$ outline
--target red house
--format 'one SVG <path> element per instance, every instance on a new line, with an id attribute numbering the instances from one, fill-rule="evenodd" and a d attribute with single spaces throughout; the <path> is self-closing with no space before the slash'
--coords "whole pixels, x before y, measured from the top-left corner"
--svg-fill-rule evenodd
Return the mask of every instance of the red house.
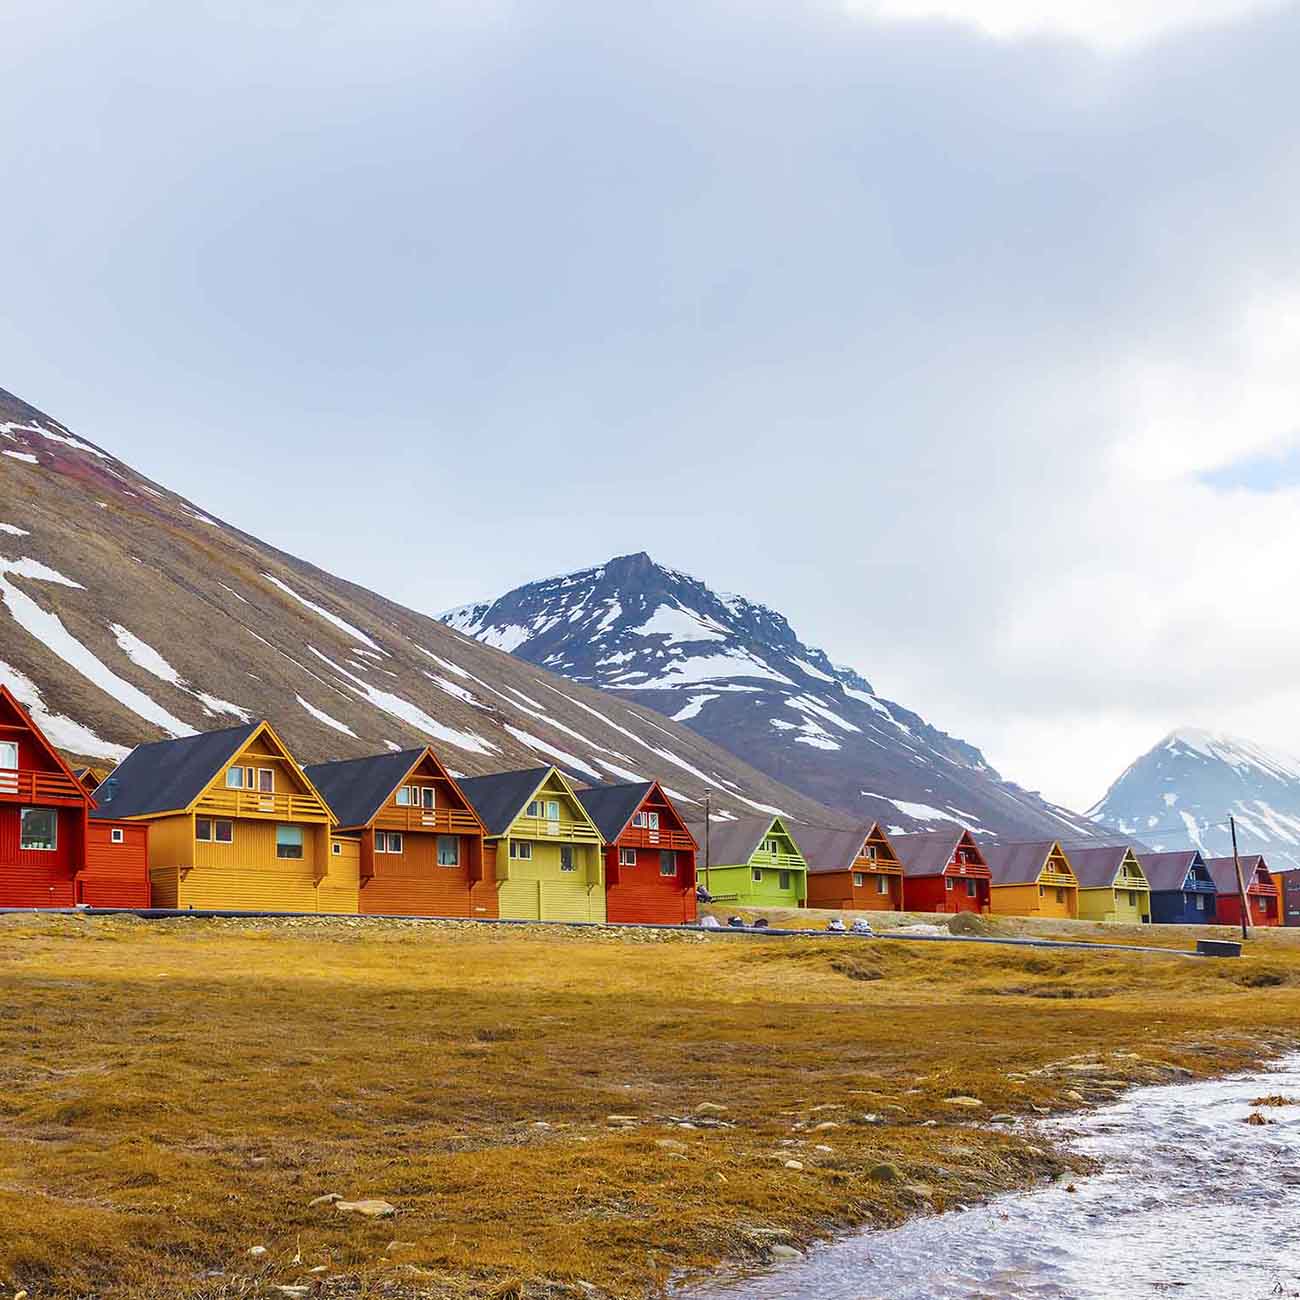
<path id="1" fill-rule="evenodd" d="M 0 907 L 70 907 L 75 905 L 149 907 L 147 827 L 90 822 L 89 815 L 96 802 L 9 690 L 0 683 Z"/>
<path id="2" fill-rule="evenodd" d="M 948 830 L 893 836 L 892 844 L 903 866 L 904 910 L 931 913 L 988 912 L 990 900 L 990 870 L 978 846 L 968 831 L 955 826 Z"/>
<path id="3" fill-rule="evenodd" d="M 1248 924 L 1261 927 L 1282 925 L 1279 889 L 1262 855 L 1242 854 L 1240 860 L 1243 880 L 1246 886 L 1249 915 Z M 1230 856 L 1205 860 L 1218 892 L 1215 922 L 1225 925 L 1240 925 L 1242 916 L 1241 901 L 1234 859 Z"/>
<path id="4" fill-rule="evenodd" d="M 577 795 L 605 841 L 606 919 L 612 923 L 692 924 L 697 918 L 696 893 L 696 842 L 657 781 L 581 789 Z"/>

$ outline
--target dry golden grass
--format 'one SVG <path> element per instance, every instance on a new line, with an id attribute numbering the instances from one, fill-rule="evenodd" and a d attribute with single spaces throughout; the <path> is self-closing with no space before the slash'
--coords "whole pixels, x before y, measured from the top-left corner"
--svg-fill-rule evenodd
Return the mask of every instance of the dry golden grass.
<path id="1" fill-rule="evenodd" d="M 780 940 L 336 921 L 232 922 L 19 917 L 0 925 L 0 1278 L 39 1297 L 279 1296 L 273 1285 L 306 1283 L 329 1294 L 454 1296 L 639 1295 L 723 1260 L 761 1259 L 773 1240 L 795 1241 L 998 1192 L 1064 1168 L 1063 1158 L 990 1117 L 1063 1110 L 1114 1095 L 1123 1085 L 1235 1068 L 1297 1041 L 1300 1022 L 1300 948 L 1272 937 L 1242 962 L 1200 962 L 1169 956 L 809 939 Z M 397 1218 L 365 1221 L 308 1201 L 327 1192 L 392 1201 Z M 702 1103 L 722 1104 L 725 1127 L 680 1128 Z"/>

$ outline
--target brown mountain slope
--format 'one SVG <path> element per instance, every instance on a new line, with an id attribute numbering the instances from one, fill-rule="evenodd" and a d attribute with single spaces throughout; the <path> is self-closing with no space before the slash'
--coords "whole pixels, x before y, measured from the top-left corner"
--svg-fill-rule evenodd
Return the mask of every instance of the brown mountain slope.
<path id="1" fill-rule="evenodd" d="M 62 748 L 75 758 L 112 760 L 140 741 L 236 724 L 243 717 L 268 717 L 302 760 L 312 762 L 432 742 L 452 770 L 467 775 L 554 762 L 585 783 L 656 777 L 672 790 L 698 803 L 711 790 L 717 807 L 743 813 L 758 803 L 813 821 L 843 821 L 820 804 L 775 782 L 706 740 L 651 711 L 550 674 L 282 552 L 208 515 L 7 392 L 0 390 L 0 674 Z"/>

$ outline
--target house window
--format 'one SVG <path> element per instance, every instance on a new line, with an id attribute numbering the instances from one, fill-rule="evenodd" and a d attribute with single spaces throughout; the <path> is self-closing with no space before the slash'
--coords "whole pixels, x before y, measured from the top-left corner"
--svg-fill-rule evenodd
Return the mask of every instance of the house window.
<path id="1" fill-rule="evenodd" d="M 571 872 L 576 871 L 573 846 L 569 845 L 562 845 L 560 848 L 560 870 L 563 872 Z"/>
<path id="2" fill-rule="evenodd" d="M 1058 887 L 1055 892 L 1056 894 L 1056 902 L 1059 904 L 1064 904 L 1066 900 L 1065 891 L 1064 887 Z"/>
<path id="3" fill-rule="evenodd" d="M 229 844 L 233 842 L 233 821 L 227 820 L 218 820 L 213 823 L 214 827 L 214 838 L 217 843 Z"/>
<path id="4" fill-rule="evenodd" d="M 439 866 L 450 867 L 459 867 L 459 837 L 451 835 L 438 835 L 437 840 L 437 862 Z"/>
<path id="5" fill-rule="evenodd" d="M 658 831 L 660 828 L 660 814 L 657 812 L 649 812 L 647 815 L 648 828 L 652 831 Z"/>
<path id="6" fill-rule="evenodd" d="M 517 860 L 527 861 L 532 859 L 532 843 L 527 841 L 510 840 L 509 858 Z"/>
<path id="7" fill-rule="evenodd" d="M 411 802 L 412 787 L 406 786 L 401 786 L 396 793 L 396 805 L 403 807 L 410 806 Z"/>
<path id="8" fill-rule="evenodd" d="M 558 801 L 549 799 L 546 803 L 546 820 L 553 822 L 557 822 L 560 817 L 560 805 Z"/>
<path id="9" fill-rule="evenodd" d="M 403 853 L 403 837 L 401 833 L 393 832 L 388 832 L 386 836 L 386 851 L 389 854 L 400 855 Z"/>
<path id="10" fill-rule="evenodd" d="M 791 886 L 791 873 L 788 871 L 781 871 L 779 874 L 779 889 L 783 890 L 789 890 Z"/>
<path id="11" fill-rule="evenodd" d="M 945 876 L 945 889 L 950 892 L 954 889 L 954 879 L 950 876 Z"/>
<path id="12" fill-rule="evenodd" d="M 758 868 L 752 868 L 752 880 L 756 883 L 761 883 L 763 879 L 763 871 Z"/>
<path id="13" fill-rule="evenodd" d="M 1137 907 L 1137 893 L 1134 891 L 1128 891 L 1128 902 L 1130 906 Z"/>
<path id="14" fill-rule="evenodd" d="M 647 824 L 647 814 L 643 811 L 638 811 L 633 815 L 632 822 L 632 826 L 638 828 L 644 828 Z"/>
<path id="15" fill-rule="evenodd" d="M 775 839 L 770 839 L 764 842 L 765 851 L 770 855 L 775 857 L 779 852 L 779 842 Z"/>
<path id="16" fill-rule="evenodd" d="M 1195 910 L 1203 912 L 1205 909 L 1205 896 L 1199 893 L 1195 895 Z"/>
<path id="17" fill-rule="evenodd" d="M 436 792 L 435 787 L 426 786 L 421 788 L 420 792 L 421 796 L 421 808 L 428 810 L 434 810 L 436 801 Z"/>
<path id="18" fill-rule="evenodd" d="M 244 773 L 244 769 L 239 767 L 230 767 L 226 773 L 226 784 L 227 788 L 236 789 L 243 789 L 245 784 Z"/>
<path id="19" fill-rule="evenodd" d="M 124 844 L 124 830 L 121 828 L 112 828 L 110 831 L 110 842 L 113 844 Z"/>
<path id="20" fill-rule="evenodd" d="M 257 771 L 257 787 L 259 794 L 269 795 L 274 793 L 274 770 L 260 767 Z"/>
<path id="21" fill-rule="evenodd" d="M 300 827 L 283 825 L 276 828 L 276 856 L 280 859 L 301 859 L 303 855 L 303 832 Z"/>
<path id="22" fill-rule="evenodd" d="M 195 822 L 195 837 L 197 841 L 210 842 L 214 839 L 213 830 L 213 824 L 210 819 L 202 818 L 197 818 Z"/>
<path id="23" fill-rule="evenodd" d="M 1038 887 L 1038 894 L 1040 898 L 1045 898 L 1045 888 L 1041 883 Z"/>
<path id="24" fill-rule="evenodd" d="M 874 862 L 877 860 L 878 851 L 877 846 L 868 844 L 864 846 L 864 853 L 868 860 Z"/>
<path id="25" fill-rule="evenodd" d="M 18 747 L 16 742 L 5 741 L 0 743 L 0 768 L 8 770 L 17 770 L 19 765 L 18 752 Z"/>
<path id="26" fill-rule="evenodd" d="M 637 864 L 637 857 L 636 850 L 631 848 L 620 848 L 619 853 L 619 867 L 635 867 Z"/>
<path id="27" fill-rule="evenodd" d="M 661 877 L 668 878 L 675 878 L 677 874 L 677 856 L 675 851 L 665 850 L 660 852 L 660 865 L 659 869 Z"/>
<path id="28" fill-rule="evenodd" d="M 27 850 L 54 851 L 57 847 L 57 811 L 52 809 L 22 808 L 20 816 L 20 849 Z"/>
<path id="29" fill-rule="evenodd" d="M 860 888 L 864 886 L 865 882 L 865 873 L 861 872 L 852 872 L 852 883 L 855 888 Z"/>
<path id="30" fill-rule="evenodd" d="M 528 803 L 526 810 L 526 816 L 533 818 L 541 818 L 543 814 L 543 805 L 541 800 L 533 800 Z"/>
<path id="31" fill-rule="evenodd" d="M 889 884 L 887 876 L 882 874 L 876 876 L 876 890 L 879 895 L 886 895 L 889 891 Z"/>
<path id="32" fill-rule="evenodd" d="M 341 843 L 337 841 L 333 841 L 331 844 L 331 852 L 333 856 L 341 856 L 342 851 L 342 847 Z"/>
<path id="33" fill-rule="evenodd" d="M 972 878 L 967 878 L 965 882 L 967 896 L 973 899 L 978 896 L 978 888 L 977 881 Z"/>

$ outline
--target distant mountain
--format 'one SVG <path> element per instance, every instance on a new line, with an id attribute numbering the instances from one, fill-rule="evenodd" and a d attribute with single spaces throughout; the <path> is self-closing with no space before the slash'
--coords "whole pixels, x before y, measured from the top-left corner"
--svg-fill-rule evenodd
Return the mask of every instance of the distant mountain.
<path id="1" fill-rule="evenodd" d="M 1087 839 L 1097 830 L 1088 821 L 1002 779 L 974 746 L 940 731 L 915 713 L 876 694 L 867 680 L 853 669 L 833 664 L 822 650 L 803 644 L 781 613 L 742 597 L 717 593 L 696 578 L 657 564 L 643 553 L 618 558 L 598 567 L 530 583 L 495 599 L 442 614 L 449 626 L 530 662 L 651 708 L 735 753 L 774 778 L 857 818 L 875 818 L 895 830 L 925 829 L 956 821 L 988 834 Z"/>
<path id="2" fill-rule="evenodd" d="M 1240 850 L 1264 854 L 1274 869 L 1300 867 L 1300 761 L 1248 741 L 1185 727 L 1169 734 L 1121 775 L 1089 816 L 1125 835 L 1137 837 L 1156 850 L 1199 847 L 1208 857 L 1231 854 L 1231 840 L 1227 825 L 1229 814 L 1236 819 Z"/>
<path id="3" fill-rule="evenodd" d="M 656 778 L 697 808 L 710 791 L 716 808 L 736 813 L 772 808 L 814 821 L 834 816 L 823 806 L 748 766 L 727 751 L 621 695 L 602 695 L 462 636 L 442 624 L 266 545 L 143 475 L 25 402 L 0 389 L 0 675 L 62 749 L 80 760 L 113 760 L 137 743 L 267 716 L 302 760 L 316 762 L 431 742 L 454 771 L 471 775 L 553 761 L 584 783 Z"/>

